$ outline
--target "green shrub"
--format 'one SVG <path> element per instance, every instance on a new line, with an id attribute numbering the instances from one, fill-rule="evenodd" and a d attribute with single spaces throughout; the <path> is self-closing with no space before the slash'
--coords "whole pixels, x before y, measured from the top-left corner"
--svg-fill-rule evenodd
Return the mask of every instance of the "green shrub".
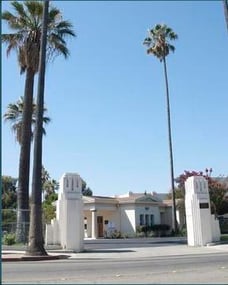
<path id="1" fill-rule="evenodd" d="M 182 237 L 183 235 L 183 237 L 186 236 L 187 236 L 187 229 L 185 225 L 183 228 L 178 231 L 177 235 Z"/>
<path id="2" fill-rule="evenodd" d="M 5 234 L 3 237 L 3 244 L 8 245 L 12 245 L 16 243 L 16 238 L 15 234 L 9 233 L 10 234 Z"/>
<path id="3" fill-rule="evenodd" d="M 153 234 L 158 237 L 166 236 L 168 231 L 170 230 L 170 226 L 166 224 L 154 224 L 156 225 L 151 226 L 151 231 L 155 233 Z"/>
<path id="4" fill-rule="evenodd" d="M 121 233 L 122 232 L 116 230 L 111 234 L 111 238 L 116 239 L 122 238 Z"/>

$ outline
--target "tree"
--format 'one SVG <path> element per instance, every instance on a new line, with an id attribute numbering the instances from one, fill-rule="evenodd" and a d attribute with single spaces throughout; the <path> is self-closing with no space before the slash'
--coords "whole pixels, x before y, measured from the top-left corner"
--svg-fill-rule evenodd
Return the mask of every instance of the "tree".
<path id="1" fill-rule="evenodd" d="M 51 178 L 47 170 L 43 167 L 42 168 L 42 188 L 44 195 L 44 200 L 42 204 L 43 215 L 44 223 L 47 224 L 51 222 L 51 220 L 55 218 L 56 214 L 56 206 L 52 203 L 58 199 L 58 195 L 56 192 L 59 188 L 59 184 L 56 180 Z"/>
<path id="2" fill-rule="evenodd" d="M 86 182 L 83 180 L 82 181 L 82 195 L 85 196 L 92 196 L 93 194 L 92 190 L 88 187 L 87 186 Z"/>
<path id="3" fill-rule="evenodd" d="M 11 225 L 15 223 L 16 221 L 16 211 L 15 213 L 16 208 L 17 196 L 16 189 L 16 185 L 17 179 L 10 176 L 2 176 L 2 231 L 7 231 L 8 233 L 11 229 Z"/>
<path id="4" fill-rule="evenodd" d="M 43 231 L 42 222 L 42 125 L 44 94 L 45 81 L 46 61 L 47 32 L 48 20 L 49 0 L 45 0 L 44 3 L 43 15 L 41 39 L 41 45 L 39 65 L 38 89 L 37 100 L 37 109 L 35 129 L 34 144 L 34 153 L 33 168 L 32 185 L 31 208 L 31 213 L 29 231 L 29 245 L 26 252 L 29 255 L 48 255 L 44 247 Z"/>
<path id="5" fill-rule="evenodd" d="M 43 217 L 45 224 L 52 222 L 50 221 L 56 217 L 56 206 L 52 204 L 58 199 L 58 194 L 54 192 L 46 196 L 44 201 L 42 205 L 43 213 Z"/>
<path id="6" fill-rule="evenodd" d="M 163 24 L 158 24 L 153 28 L 148 31 L 148 37 L 144 40 L 143 44 L 147 46 L 147 54 L 151 54 L 158 58 L 163 63 L 165 79 L 166 93 L 167 114 L 168 132 L 169 151 L 170 163 L 171 188 L 172 192 L 173 212 L 173 230 L 175 234 L 177 231 L 176 206 L 175 201 L 174 171 L 173 162 L 172 140 L 171 127 L 170 111 L 169 92 L 168 79 L 166 62 L 166 58 L 169 54 L 171 50 L 174 53 L 175 47 L 168 42 L 174 40 L 178 38 L 177 34 L 174 33 L 172 29 Z"/>
<path id="7" fill-rule="evenodd" d="M 48 31 L 49 17 L 49 0 L 45 0 L 44 2 L 42 27 L 41 40 L 41 46 L 40 53 L 38 85 L 37 100 L 37 108 L 35 129 L 34 136 L 34 145 L 33 166 L 32 185 L 31 208 L 30 224 L 29 231 L 29 245 L 26 252 L 29 255 L 47 255 L 47 254 L 44 248 L 44 243 L 42 221 L 42 130 L 44 102 L 45 77 L 46 65 L 47 36 Z"/>
<path id="8" fill-rule="evenodd" d="M 51 179 L 51 178 L 47 170 L 43 167 L 42 166 L 41 178 L 42 186 L 42 190 L 44 194 L 44 197 L 45 199 L 50 195 L 54 193 L 59 189 L 59 184 L 55 179 Z"/>
<path id="9" fill-rule="evenodd" d="M 225 183 L 221 183 L 218 178 L 212 177 L 211 178 L 212 168 L 208 169 L 206 167 L 205 173 L 202 172 L 204 171 L 186 171 L 177 177 L 176 180 L 178 186 L 176 190 L 176 195 L 177 193 L 181 194 L 179 198 L 185 199 L 185 182 L 189 177 L 194 176 L 203 176 L 208 182 L 208 187 L 211 204 L 211 209 L 212 213 L 220 214 L 224 214 L 224 211 L 226 211 L 227 205 L 227 200 L 226 195 L 228 192 L 228 185 Z"/>
<path id="10" fill-rule="evenodd" d="M 24 243 L 27 239 L 27 229 L 24 233 L 22 226 L 23 223 L 28 223 L 29 219 L 28 213 L 29 203 L 29 180 L 31 136 L 31 129 L 33 96 L 34 78 L 38 70 L 40 49 L 43 6 L 42 1 L 26 1 L 22 3 L 14 0 L 11 4 L 15 14 L 5 10 L 2 14 L 2 20 L 7 22 L 8 26 L 14 33 L 2 34 L 1 37 L 3 43 L 7 44 L 7 56 L 13 50 L 17 51 L 18 61 L 20 67 L 21 73 L 26 73 L 24 95 L 24 106 L 22 116 L 22 137 L 19 164 L 18 187 L 18 200 L 17 223 L 17 240 Z M 65 40 L 66 36 L 75 36 L 71 23 L 62 19 L 60 11 L 56 8 L 52 7 L 49 12 L 48 19 L 47 44 L 47 58 L 52 59 L 58 55 L 62 55 L 66 58 L 68 57 L 69 53 Z"/>
<path id="11" fill-rule="evenodd" d="M 17 179 L 10 176 L 4 176 L 3 174 L 2 179 L 2 209 L 16 209 L 17 196 L 16 191 L 16 185 Z"/>
<path id="12" fill-rule="evenodd" d="M 225 18 L 227 29 L 228 32 L 228 0 L 223 0 L 224 12 Z"/>
<path id="13" fill-rule="evenodd" d="M 3 116 L 5 121 L 9 121 L 10 122 L 12 127 L 12 131 L 15 133 L 16 139 L 21 146 L 22 138 L 22 116 L 24 105 L 24 98 L 21 96 L 18 101 L 15 102 L 17 103 L 11 103 L 7 106 L 7 110 L 5 114 Z M 33 101 L 32 109 L 33 107 L 32 118 L 32 128 L 35 124 L 35 119 L 37 106 Z M 52 120 L 48 117 L 44 116 L 43 119 L 43 124 L 47 124 Z M 43 134 L 46 135 L 46 132 L 44 127 L 43 130 Z M 32 129 L 31 135 L 31 139 L 33 139 L 33 131 Z M 44 107 L 44 114 L 47 110 L 46 107 L 45 109 Z"/>

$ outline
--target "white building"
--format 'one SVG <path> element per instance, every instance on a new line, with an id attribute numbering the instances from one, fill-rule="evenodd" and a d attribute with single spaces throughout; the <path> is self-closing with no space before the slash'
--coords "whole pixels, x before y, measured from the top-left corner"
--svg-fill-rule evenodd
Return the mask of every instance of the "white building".
<path id="1" fill-rule="evenodd" d="M 111 232 L 116 231 L 120 232 L 122 236 L 129 236 L 127 237 L 135 236 L 137 227 L 141 225 L 167 224 L 172 228 L 172 206 L 169 200 L 164 200 L 165 194 L 149 193 L 134 193 L 130 192 L 125 195 L 111 197 L 93 196 L 91 197 L 87 196 L 83 196 L 84 208 L 85 237 L 98 238 L 108 236 Z"/>

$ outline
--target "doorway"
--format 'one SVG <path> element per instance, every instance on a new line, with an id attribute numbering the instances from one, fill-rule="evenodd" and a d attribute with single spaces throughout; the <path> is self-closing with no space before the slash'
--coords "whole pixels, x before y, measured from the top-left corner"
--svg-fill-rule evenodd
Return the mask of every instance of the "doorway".
<path id="1" fill-rule="evenodd" d="M 103 216 L 97 216 L 97 223 L 98 237 L 103 237 Z"/>

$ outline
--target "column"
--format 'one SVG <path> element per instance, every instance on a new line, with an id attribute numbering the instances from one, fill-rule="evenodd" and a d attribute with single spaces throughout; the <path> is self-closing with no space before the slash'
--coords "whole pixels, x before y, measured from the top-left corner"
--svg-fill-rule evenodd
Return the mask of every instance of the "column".
<path id="1" fill-rule="evenodd" d="M 96 239 L 97 237 L 97 211 L 98 210 L 95 209 L 91 210 L 92 214 L 92 238 Z"/>

